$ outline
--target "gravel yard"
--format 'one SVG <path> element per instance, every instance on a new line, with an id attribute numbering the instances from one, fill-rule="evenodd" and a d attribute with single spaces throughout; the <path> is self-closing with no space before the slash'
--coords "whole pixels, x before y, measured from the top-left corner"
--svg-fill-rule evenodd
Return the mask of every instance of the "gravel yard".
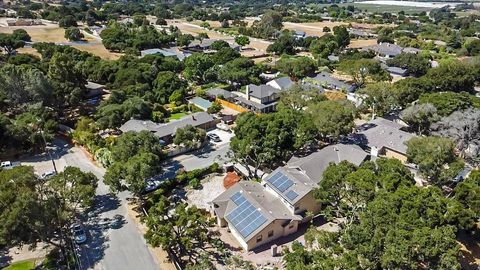
<path id="1" fill-rule="evenodd" d="M 202 182 L 202 188 L 197 190 L 193 189 L 188 190 L 186 195 L 188 203 L 196 206 L 203 209 L 209 209 L 208 203 L 222 193 L 225 189 L 223 185 L 223 180 L 226 174 L 222 173 L 223 174 L 212 174 L 206 177 Z"/>

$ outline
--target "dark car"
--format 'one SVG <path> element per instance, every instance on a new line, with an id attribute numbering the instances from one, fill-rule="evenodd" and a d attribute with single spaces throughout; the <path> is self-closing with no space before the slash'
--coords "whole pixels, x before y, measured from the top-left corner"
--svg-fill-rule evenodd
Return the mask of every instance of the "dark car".
<path id="1" fill-rule="evenodd" d="M 208 134 L 207 136 L 211 141 L 216 142 L 221 142 L 221 140 L 219 136 L 217 134 L 211 133 L 212 134 Z"/>

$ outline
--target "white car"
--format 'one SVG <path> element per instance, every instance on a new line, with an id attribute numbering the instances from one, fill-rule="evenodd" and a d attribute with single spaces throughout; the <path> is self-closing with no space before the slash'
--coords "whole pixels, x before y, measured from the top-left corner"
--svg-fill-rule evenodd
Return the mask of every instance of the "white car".
<path id="1" fill-rule="evenodd" d="M 55 171 L 49 171 L 44 173 L 41 175 L 42 180 L 43 179 L 47 179 L 57 174 L 56 173 Z"/>
<path id="2" fill-rule="evenodd" d="M 77 244 L 82 244 L 86 242 L 87 238 L 87 236 L 84 229 L 83 229 L 82 225 L 78 223 L 74 223 L 71 227 L 72 234 L 75 242 Z"/>
<path id="3" fill-rule="evenodd" d="M 0 163 L 0 167 L 4 169 L 10 169 L 16 166 L 13 165 L 15 164 L 11 164 L 13 163 L 9 161 L 5 161 Z"/>

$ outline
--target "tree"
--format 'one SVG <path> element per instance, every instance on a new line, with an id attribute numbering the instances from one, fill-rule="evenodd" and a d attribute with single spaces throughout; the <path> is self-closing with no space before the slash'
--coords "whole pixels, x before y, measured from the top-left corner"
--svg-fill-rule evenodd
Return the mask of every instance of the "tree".
<path id="1" fill-rule="evenodd" d="M 276 32 L 280 30 L 283 26 L 283 18 L 281 14 L 275 11 L 268 11 L 263 14 L 263 15 L 260 21 L 255 21 L 252 27 L 256 36 L 264 38 L 272 38 Z"/>
<path id="2" fill-rule="evenodd" d="M 58 22 L 59 26 L 63 28 L 76 27 L 78 26 L 76 20 L 74 16 L 70 15 L 66 15 L 65 17 L 61 18 Z"/>
<path id="3" fill-rule="evenodd" d="M 259 68 L 254 64 L 253 60 L 245 57 L 239 57 L 228 62 L 222 66 L 218 72 L 218 79 L 225 82 L 238 84 L 245 85 L 249 83 L 258 81 L 258 76 L 260 72 Z"/>
<path id="4" fill-rule="evenodd" d="M 377 115 L 382 116 L 389 112 L 397 106 L 397 102 L 396 99 L 395 94 L 392 90 L 393 87 L 392 84 L 384 82 L 377 82 L 379 83 L 369 84 L 365 88 L 360 90 L 359 92 L 368 96 L 364 100 L 366 105 L 370 106 L 373 114 L 375 116 Z"/>
<path id="5" fill-rule="evenodd" d="M 372 81 L 376 82 L 383 81 L 390 81 L 391 77 L 388 72 L 381 68 L 381 66 L 379 62 L 373 59 L 361 59 L 359 60 L 345 60 L 340 62 L 337 69 L 342 72 L 346 74 L 351 76 L 354 82 L 357 87 L 361 87 L 368 81 Z"/>
<path id="6" fill-rule="evenodd" d="M 466 64 L 456 60 L 452 60 L 450 61 L 446 61 L 441 63 L 437 68 L 429 69 L 426 75 L 427 79 L 431 80 L 434 87 L 434 92 L 441 92 L 450 91 L 458 93 L 463 91 L 472 93 L 475 80 L 475 78 L 473 75 L 473 71 L 470 70 Z"/>
<path id="7" fill-rule="evenodd" d="M 475 56 L 480 54 L 480 40 L 476 39 L 473 39 L 463 45 L 465 46 L 465 48 L 467 51 L 469 56 Z"/>
<path id="8" fill-rule="evenodd" d="M 420 135 L 424 134 L 428 134 L 429 129 L 431 124 L 437 120 L 438 120 L 437 109 L 432 104 L 426 103 L 424 104 L 415 104 L 409 107 L 402 111 L 401 116 L 402 120 L 406 122 L 414 130 Z"/>
<path id="9" fill-rule="evenodd" d="M 454 199 L 461 203 L 464 208 L 469 209 L 474 213 L 476 213 L 475 218 L 478 220 L 480 213 L 480 172 L 477 170 L 471 172 L 467 179 L 466 179 L 457 185 L 454 190 Z"/>
<path id="10" fill-rule="evenodd" d="M 78 211 L 78 207 L 85 208 L 91 206 L 95 194 L 95 190 L 98 180 L 93 174 L 81 172 L 78 168 L 66 167 L 64 171 L 46 181 L 36 178 L 32 167 L 20 166 L 9 170 L 0 171 L 0 195 L 1 199 L 0 210 L 1 221 L 0 226 L 0 243 L 4 246 L 11 247 L 21 245 L 29 245 L 33 246 L 41 242 L 46 242 L 56 247 L 61 247 L 63 252 L 68 246 L 64 240 L 64 235 L 68 233 L 69 227 Z"/>
<path id="11" fill-rule="evenodd" d="M 75 60 L 69 54 L 57 52 L 56 51 L 50 60 L 47 75 L 54 89 L 54 95 L 57 107 L 65 107 L 65 105 L 74 106 L 80 102 L 86 91 L 85 87 L 86 83 L 85 77 L 77 70 Z"/>
<path id="12" fill-rule="evenodd" d="M 188 125 L 183 128 L 180 128 L 176 130 L 175 135 L 173 141 L 176 145 L 180 145 L 189 148 L 199 147 L 206 139 L 206 134 L 205 130 L 198 128 L 195 127 L 191 125 Z"/>
<path id="13" fill-rule="evenodd" d="M 187 81 L 183 80 L 175 73 L 171 71 L 162 71 L 157 74 L 157 76 L 153 83 L 153 88 L 154 100 L 162 104 L 165 104 L 169 102 L 169 98 L 175 91 L 179 91 L 182 93 L 186 92 L 187 88 Z"/>
<path id="14" fill-rule="evenodd" d="M 11 109 L 31 103 L 42 102 L 46 105 L 48 104 L 52 95 L 51 86 L 47 79 L 41 71 L 30 66 L 19 66 L 7 64 L 0 69 L 0 95 L 5 98 Z"/>
<path id="15" fill-rule="evenodd" d="M 187 47 L 194 39 L 193 35 L 189 34 L 181 34 L 176 40 L 176 45 L 183 47 Z"/>
<path id="16" fill-rule="evenodd" d="M 208 74 L 207 70 L 214 66 L 214 63 L 210 56 L 202 53 L 194 53 L 189 57 L 185 59 L 185 65 L 184 74 L 187 79 L 201 84 L 209 81 Z"/>
<path id="17" fill-rule="evenodd" d="M 78 41 L 84 38 L 84 36 L 77 27 L 70 27 L 66 29 L 65 28 L 65 33 L 64 37 L 69 40 L 72 41 Z"/>
<path id="18" fill-rule="evenodd" d="M 431 67 L 430 61 L 426 58 L 419 54 L 407 53 L 403 53 L 396 56 L 392 59 L 387 60 L 387 64 L 390 66 L 400 67 L 401 68 L 406 69 L 408 74 L 417 77 L 424 76 Z"/>
<path id="19" fill-rule="evenodd" d="M 415 137 L 406 142 L 407 148 L 407 154 L 409 162 L 412 162 L 418 165 L 420 174 L 421 173 L 435 182 L 437 180 L 443 166 L 448 163 L 452 162 L 454 159 L 454 143 L 448 138 L 437 137 L 431 136 L 433 137 Z"/>
<path id="20" fill-rule="evenodd" d="M 249 37 L 241 35 L 240 36 L 236 36 L 235 38 L 235 42 L 239 45 L 243 47 L 244 46 L 250 44 L 250 40 Z"/>
<path id="21" fill-rule="evenodd" d="M 222 104 L 217 101 L 214 101 L 211 106 L 211 108 L 210 106 L 207 110 L 207 112 L 210 114 L 215 114 L 220 112 L 223 108 Z"/>
<path id="22" fill-rule="evenodd" d="M 230 47 L 224 47 L 217 51 L 212 57 L 215 64 L 220 65 L 226 64 L 228 62 L 236 59 L 240 57 L 241 56 L 239 52 L 236 50 Z"/>
<path id="23" fill-rule="evenodd" d="M 296 79 L 306 77 L 304 76 L 310 75 L 314 73 L 316 69 L 316 64 L 311 58 L 303 56 L 298 57 L 282 57 L 277 63 L 277 68 L 281 71 L 287 74 L 291 77 Z"/>
<path id="24" fill-rule="evenodd" d="M 333 27 L 333 31 L 335 38 L 335 39 L 340 48 L 344 48 L 350 44 L 350 37 L 347 28 L 344 26 L 335 26 Z"/>
<path id="25" fill-rule="evenodd" d="M 224 48 L 230 47 L 229 43 L 223 40 L 216 40 L 211 44 L 210 48 L 217 51 L 220 50 Z"/>
<path id="26" fill-rule="evenodd" d="M 292 34 L 288 33 L 284 33 L 277 39 L 276 39 L 274 43 L 269 45 L 267 48 L 267 52 L 277 54 L 277 55 L 286 54 L 294 55 L 296 51 L 295 46 L 296 48 L 296 43 L 297 43 L 295 38 Z"/>
<path id="27" fill-rule="evenodd" d="M 327 33 L 331 32 L 331 30 L 328 26 L 324 26 L 322 30 L 322 32 Z"/>
<path id="28" fill-rule="evenodd" d="M 394 87 L 392 90 L 394 91 L 398 105 L 404 108 L 408 106 L 408 105 L 416 100 L 423 94 L 427 92 L 430 92 L 433 87 L 431 81 L 422 77 L 420 78 L 406 78 L 398 81 L 394 83 Z"/>
<path id="29" fill-rule="evenodd" d="M 149 214 L 146 220 L 147 230 L 145 237 L 148 243 L 153 246 L 171 250 L 180 258 L 188 255 L 188 264 L 193 264 L 197 255 L 205 249 L 207 244 L 213 239 L 208 232 L 208 223 L 204 214 L 194 206 L 189 206 L 184 203 L 172 204 L 166 197 L 161 197 L 159 201 L 149 210 Z"/>
<path id="30" fill-rule="evenodd" d="M 328 100 L 314 104 L 309 107 L 309 111 L 312 116 L 315 125 L 323 138 L 330 138 L 334 140 L 339 140 L 340 136 L 348 134 L 352 132 L 354 124 L 354 117 L 353 104 L 347 101 L 340 101 Z"/>
<path id="31" fill-rule="evenodd" d="M 444 117 L 438 122 L 432 125 L 432 134 L 443 137 L 450 138 L 455 144 L 456 149 L 461 150 L 464 156 L 472 159 L 476 159 L 480 153 L 480 109 L 466 109 L 468 110 L 456 111 L 451 114 L 451 115 Z"/>
<path id="32" fill-rule="evenodd" d="M 278 101 L 277 110 L 281 110 L 286 109 L 299 112 L 303 112 L 303 110 L 308 108 L 312 104 L 327 100 L 325 95 L 321 94 L 315 89 L 310 90 L 302 88 L 300 85 L 296 84 L 287 91 L 281 93 L 279 103 Z"/>
<path id="33" fill-rule="evenodd" d="M 29 42 L 31 41 L 31 37 L 30 36 L 27 32 L 26 30 L 22 29 L 15 29 L 12 33 L 12 37 L 16 40 L 20 40 L 25 42 Z"/>
<path id="34" fill-rule="evenodd" d="M 0 33 L 0 46 L 4 52 L 8 55 L 13 55 L 16 50 L 16 49 L 24 47 L 25 43 L 23 40 L 20 40 L 16 38 L 13 34 Z"/>
<path id="35" fill-rule="evenodd" d="M 316 58 L 326 58 L 339 48 L 339 46 L 334 36 L 330 34 L 326 34 L 326 35 L 314 40 L 310 43 L 309 50 Z"/>
<path id="36" fill-rule="evenodd" d="M 205 39 L 209 39 L 209 37 L 207 33 L 205 32 L 200 32 L 202 33 L 198 33 L 198 34 L 195 38 L 198 40 L 203 41 Z"/>
<path id="37" fill-rule="evenodd" d="M 468 93 L 462 92 L 464 93 L 444 92 L 434 93 L 424 94 L 420 96 L 419 101 L 420 104 L 424 104 L 428 103 L 433 105 L 437 110 L 438 114 L 441 116 L 447 116 L 456 111 L 465 109 L 469 108 L 472 104 L 472 97 L 475 98 Z"/>

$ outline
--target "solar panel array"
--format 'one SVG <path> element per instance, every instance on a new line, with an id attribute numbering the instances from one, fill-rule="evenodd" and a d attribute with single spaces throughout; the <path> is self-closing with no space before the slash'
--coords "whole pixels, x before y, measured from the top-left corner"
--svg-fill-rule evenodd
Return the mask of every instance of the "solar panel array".
<path id="1" fill-rule="evenodd" d="M 256 230 L 263 224 L 268 220 L 264 217 L 260 211 L 253 206 L 250 202 L 246 200 L 240 192 L 237 192 L 229 198 L 238 206 L 232 211 L 226 217 L 241 235 L 245 238 Z"/>
<path id="2" fill-rule="evenodd" d="M 298 197 L 298 195 L 295 191 L 291 190 L 286 193 L 286 197 L 292 201 L 297 197 Z"/>
<path id="3" fill-rule="evenodd" d="M 276 174 L 266 180 L 267 181 L 269 182 L 282 193 L 286 190 L 291 186 L 292 186 L 294 182 L 287 176 L 280 172 L 277 172 Z"/>

